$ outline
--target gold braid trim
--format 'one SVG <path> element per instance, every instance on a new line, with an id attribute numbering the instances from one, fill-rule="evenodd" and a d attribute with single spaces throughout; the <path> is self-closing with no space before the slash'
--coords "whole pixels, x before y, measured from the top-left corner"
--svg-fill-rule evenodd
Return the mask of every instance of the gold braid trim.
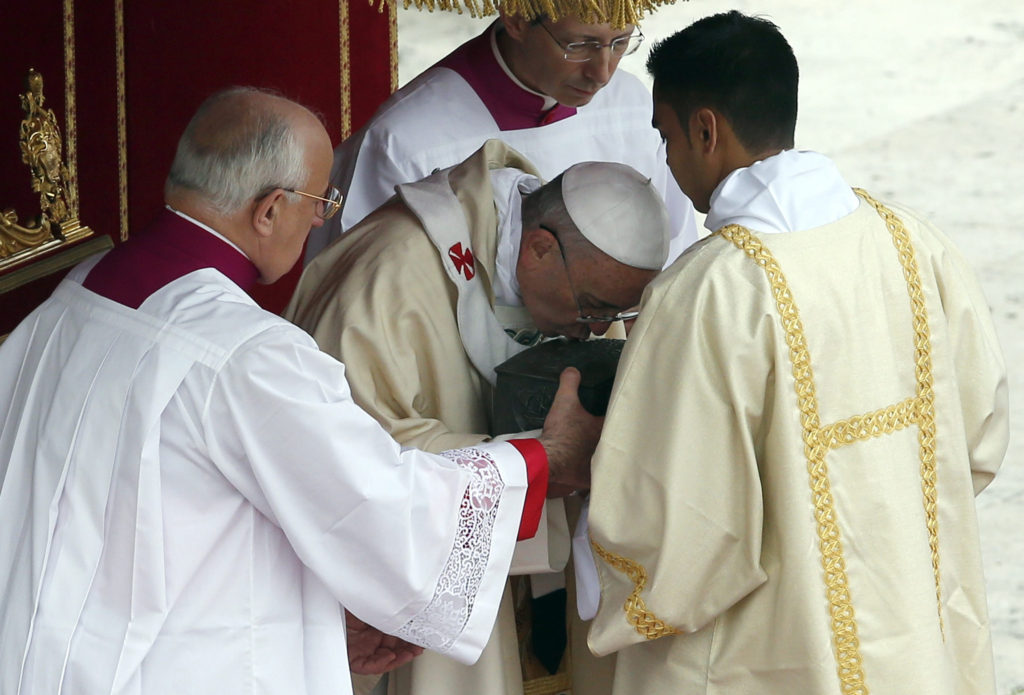
<path id="1" fill-rule="evenodd" d="M 915 339 L 915 366 L 917 381 L 917 395 L 881 409 L 824 426 L 819 425 L 814 379 L 799 313 L 781 269 L 769 250 L 748 230 L 734 224 L 717 231 L 752 258 L 766 271 L 786 333 L 804 432 L 805 448 L 818 528 L 827 595 L 831 606 L 833 639 L 839 677 L 845 693 L 867 694 L 854 612 L 847 579 L 838 520 L 831 494 L 825 455 L 828 451 L 854 442 L 894 432 L 918 424 L 923 497 L 934 575 L 940 632 L 944 633 L 940 589 L 935 452 L 934 395 L 930 356 L 931 352 L 927 313 L 914 251 L 905 227 L 893 213 L 860 189 L 855 189 L 856 193 L 875 208 L 886 224 L 898 253 L 910 299 Z"/>
<path id="2" fill-rule="evenodd" d="M 827 598 L 829 602 L 835 655 L 843 695 L 868 695 L 839 527 L 825 458 L 828 451 L 862 440 L 889 434 L 916 424 L 919 428 L 919 449 L 924 504 L 934 575 L 939 625 L 944 638 L 939 567 L 935 443 L 934 398 L 928 318 L 915 253 L 905 226 L 893 213 L 860 189 L 853 190 L 874 208 L 885 221 L 896 247 L 907 285 L 913 317 L 917 394 L 893 405 L 821 426 L 811 360 L 798 310 L 782 269 L 768 248 L 748 230 L 735 224 L 716 231 L 760 265 L 767 275 L 786 336 L 803 430 L 804 447 L 815 510 Z M 648 639 L 681 633 L 647 610 L 641 595 L 647 580 L 647 571 L 641 564 L 611 552 L 592 540 L 594 551 L 610 566 L 626 574 L 634 583 L 634 589 L 624 604 L 627 620 Z"/>
<path id="3" fill-rule="evenodd" d="M 885 222 L 898 252 L 910 296 L 915 338 L 915 364 L 920 404 L 919 431 L 919 445 L 923 500 L 931 552 L 940 630 L 944 639 L 944 622 L 942 611 L 939 550 L 938 543 L 937 478 L 935 451 L 936 432 L 934 404 L 934 385 L 931 367 L 931 348 L 928 316 L 914 249 L 907 231 L 901 220 L 890 210 L 874 199 L 862 189 L 854 189 L 857 194 L 876 209 Z"/>
<path id="4" fill-rule="evenodd" d="M 891 406 L 873 412 L 855 416 L 820 428 L 818 438 L 831 450 L 872 437 L 877 437 L 900 430 L 920 422 L 926 405 L 925 399 L 914 397 Z"/>
<path id="5" fill-rule="evenodd" d="M 839 525 L 830 486 L 826 457 L 828 447 L 822 439 L 813 371 L 799 312 L 781 268 L 772 254 L 749 230 L 737 225 L 730 225 L 715 232 L 746 253 L 766 271 L 786 335 L 803 429 L 804 451 L 807 460 L 818 531 L 827 598 L 830 608 L 834 650 L 844 694 L 867 695 L 856 623 L 849 587 Z"/>
<path id="6" fill-rule="evenodd" d="M 520 16 L 530 20 L 545 17 L 555 21 L 567 16 L 575 17 L 588 24 L 608 23 L 616 29 L 639 24 L 645 14 L 651 13 L 662 5 L 674 4 L 675 0 L 401 0 L 403 10 L 413 6 L 417 9 L 431 12 L 438 10 L 462 14 L 465 9 L 474 18 L 496 15 L 499 7 L 509 15 Z M 400 0 L 369 0 L 371 5 L 376 4 L 379 11 L 383 12 L 386 4 L 395 8 Z"/>
<path id="7" fill-rule="evenodd" d="M 641 594 L 646 585 L 647 577 L 646 569 L 638 563 L 604 549 L 601 545 L 592 540 L 591 544 L 595 552 L 610 566 L 626 574 L 634 583 L 634 589 L 624 602 L 624 608 L 628 622 L 633 625 L 637 632 L 649 640 L 671 635 L 684 634 L 674 628 L 648 610 Z"/>

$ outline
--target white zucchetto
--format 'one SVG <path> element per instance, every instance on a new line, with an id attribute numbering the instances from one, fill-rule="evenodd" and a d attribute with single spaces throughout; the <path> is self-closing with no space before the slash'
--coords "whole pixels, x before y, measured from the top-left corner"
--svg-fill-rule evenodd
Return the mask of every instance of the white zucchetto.
<path id="1" fill-rule="evenodd" d="M 562 196 L 566 210 L 584 237 L 603 252 L 623 264 L 640 269 L 660 270 L 667 259 L 671 234 L 668 216 L 662 197 L 649 178 L 644 176 L 628 165 L 608 162 L 584 162 L 572 166 L 564 172 L 562 180 Z"/>

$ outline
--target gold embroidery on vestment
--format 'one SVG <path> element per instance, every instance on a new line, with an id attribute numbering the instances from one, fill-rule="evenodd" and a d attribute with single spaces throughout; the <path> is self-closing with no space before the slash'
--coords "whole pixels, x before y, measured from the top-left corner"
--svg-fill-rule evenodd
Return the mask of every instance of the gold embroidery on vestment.
<path id="1" fill-rule="evenodd" d="M 627 620 L 639 633 L 649 640 L 671 635 L 682 634 L 682 632 L 674 628 L 647 609 L 646 603 L 641 596 L 647 580 L 647 571 L 643 566 L 636 562 L 607 550 L 593 540 L 591 544 L 595 552 L 607 563 L 612 567 L 626 574 L 634 583 L 634 589 L 625 601 L 624 606 Z"/>
<path id="2" fill-rule="evenodd" d="M 811 360 L 798 310 L 780 265 L 764 244 L 747 229 L 733 224 L 715 232 L 742 250 L 765 271 L 785 331 L 803 429 L 803 440 L 818 530 L 837 668 L 844 695 L 867 695 L 855 615 L 847 577 L 839 524 L 831 491 L 826 458 L 828 451 L 859 441 L 890 434 L 916 424 L 919 428 L 919 452 L 923 499 L 934 577 L 939 627 L 944 637 L 939 566 L 935 444 L 935 420 L 930 335 L 927 313 L 915 253 L 905 226 L 894 213 L 860 189 L 854 189 L 884 220 L 896 247 L 907 286 L 913 319 L 917 394 L 900 402 L 823 426 L 820 422 Z M 624 605 L 627 621 L 648 639 L 682 633 L 649 611 L 641 596 L 647 580 L 647 571 L 641 564 L 614 553 L 592 541 L 596 554 L 612 567 L 626 574 L 635 585 Z"/>
<path id="3" fill-rule="evenodd" d="M 866 695 L 868 691 L 863 670 L 855 615 L 849 587 L 838 519 L 833 500 L 825 457 L 829 450 L 857 441 L 892 433 L 913 424 L 919 426 L 919 451 L 925 514 L 933 567 L 940 630 L 944 634 L 939 571 L 937 502 L 934 444 L 935 433 L 930 338 L 927 313 L 914 250 L 904 225 L 892 212 L 858 188 L 854 191 L 874 207 L 885 222 L 898 253 L 908 290 L 913 318 L 917 396 L 869 413 L 858 415 L 824 426 L 820 424 L 813 371 L 799 312 L 780 266 L 766 246 L 746 228 L 730 225 L 716 232 L 731 242 L 759 264 L 767 274 L 786 335 L 803 429 L 803 436 L 818 529 L 827 597 L 831 607 L 833 640 L 838 673 L 845 693 Z"/>

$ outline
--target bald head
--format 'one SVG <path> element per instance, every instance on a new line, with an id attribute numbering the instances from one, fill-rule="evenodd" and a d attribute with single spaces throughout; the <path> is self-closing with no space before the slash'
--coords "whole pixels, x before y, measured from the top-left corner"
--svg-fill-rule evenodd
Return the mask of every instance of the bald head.
<path id="1" fill-rule="evenodd" d="M 165 200 L 173 208 L 210 227 L 235 244 L 260 271 L 262 282 L 274 282 L 297 262 L 310 228 L 324 224 L 318 197 L 326 195 L 332 159 L 331 140 L 319 119 L 308 109 L 283 97 L 253 88 L 234 88 L 213 95 L 203 103 L 183 133 L 165 187 Z"/>
<path id="2" fill-rule="evenodd" d="M 323 129 L 316 116 L 300 105 L 277 95 L 249 87 L 238 87 L 215 93 L 201 105 L 183 133 L 166 182 L 165 194 L 169 197 L 185 195 L 194 200 L 199 199 L 218 215 L 230 215 L 264 192 L 277 188 L 303 188 L 308 177 L 306 158 L 307 139 Z"/>

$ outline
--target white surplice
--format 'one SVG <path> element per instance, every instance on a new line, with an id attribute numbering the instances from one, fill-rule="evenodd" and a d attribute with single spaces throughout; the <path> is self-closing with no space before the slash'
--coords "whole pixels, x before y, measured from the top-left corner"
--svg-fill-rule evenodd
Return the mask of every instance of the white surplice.
<path id="1" fill-rule="evenodd" d="M 669 256 L 672 260 L 698 237 L 692 204 L 680 191 L 666 166 L 664 146 L 652 124 L 652 97 L 637 77 L 618 69 L 607 84 L 571 117 L 536 127 L 502 131 L 484 103 L 467 81 L 451 68 L 433 66 L 389 98 L 366 125 L 337 148 L 331 180 L 346 195 L 341 214 L 311 234 L 307 247 L 306 261 L 396 193 L 395 185 L 422 180 L 437 169 L 455 165 L 467 158 L 489 139 L 500 139 L 528 159 L 548 181 L 572 165 L 584 161 L 609 161 L 623 163 L 650 177 L 664 197 L 674 233 Z"/>
<path id="2" fill-rule="evenodd" d="M 67 693 L 199 694 L 270 693 L 337 695 L 351 691 L 342 606 L 382 629 L 469 663 L 479 655 L 491 631 L 519 527 L 527 481 L 522 456 L 508 443 L 491 443 L 438 455 L 400 448 L 375 421 L 352 402 L 342 365 L 318 349 L 307 333 L 259 308 L 243 291 L 214 269 L 197 270 L 161 288 L 135 311 L 81 287 L 94 259 L 70 273 L 51 297 L 15 330 L 0 348 L 0 688 L 3 695 Z"/>

